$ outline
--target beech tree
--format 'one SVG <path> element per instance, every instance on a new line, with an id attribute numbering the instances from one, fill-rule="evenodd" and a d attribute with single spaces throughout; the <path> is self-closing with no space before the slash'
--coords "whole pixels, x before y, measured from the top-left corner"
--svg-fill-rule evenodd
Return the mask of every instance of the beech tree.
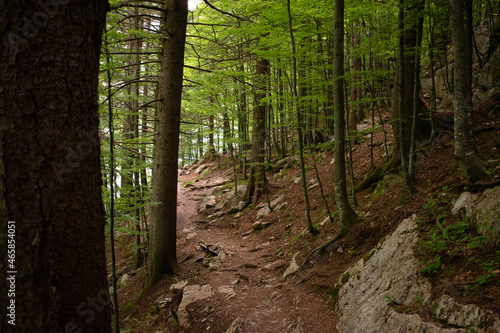
<path id="1" fill-rule="evenodd" d="M 335 198 L 341 225 L 341 233 L 347 232 L 352 224 L 354 224 L 360 218 L 352 208 L 348 200 L 346 181 L 345 162 L 345 140 L 346 126 L 344 106 L 344 9 L 344 0 L 335 0 L 334 9 L 334 60 L 333 71 L 334 108 L 334 114 L 335 118 L 334 123 L 335 150 L 334 152 L 335 162 L 334 166 L 335 180 Z"/>
<path id="2" fill-rule="evenodd" d="M 454 52 L 454 99 L 453 103 L 454 115 L 454 155 L 461 168 L 465 173 L 468 180 L 473 182 L 487 178 L 487 164 L 477 152 L 474 137 L 474 122 L 473 117 L 471 77 L 472 59 L 472 34 L 466 32 L 466 27 L 464 16 L 465 0 L 451 0 L 451 7 L 452 37 Z M 467 51 L 467 46 L 470 46 L 470 51 Z M 473 29 L 470 25 L 467 29 Z"/>
<path id="3" fill-rule="evenodd" d="M 253 114 L 253 127 L 252 136 L 251 159 L 251 164 L 248 186 L 244 197 L 244 201 L 256 204 L 265 190 L 265 186 L 267 186 L 267 181 L 264 170 L 264 149 L 266 122 L 265 123 L 266 105 L 264 101 L 266 94 L 266 79 L 269 72 L 269 61 L 260 57 L 256 64 L 256 77 L 257 85 L 255 93 L 255 104 Z"/>
<path id="4" fill-rule="evenodd" d="M 7 220 L 15 232 L 8 243 L 15 244 L 14 260 L 7 262 L 7 249 L 5 238 L 1 240 L 0 289 L 0 303 L 3 310 L 0 322 L 0 332 L 110 332 L 110 304 L 107 282 L 104 234 L 104 208 L 102 204 L 98 120 L 97 90 L 101 39 L 108 2 L 103 0 L 74 0 L 70 1 L 2 1 L 0 5 L 0 46 L 2 50 L 0 57 L 0 233 L 7 232 Z M 5 316 L 5 309 L 15 306 L 14 317 Z M 10 283 L 5 283 L 8 270 L 18 273 L 9 273 Z"/>
<path id="5" fill-rule="evenodd" d="M 152 183 L 152 199 L 153 203 L 151 219 L 150 268 L 150 275 L 147 288 L 161 279 L 163 274 L 174 274 L 179 270 L 176 252 L 177 186 L 178 155 L 180 126 L 180 119 L 184 58 L 188 5 L 188 0 L 166 0 L 163 7 L 165 16 L 161 31 L 162 35 L 162 52 L 158 94 L 159 100 L 156 145 L 154 155 Z"/>

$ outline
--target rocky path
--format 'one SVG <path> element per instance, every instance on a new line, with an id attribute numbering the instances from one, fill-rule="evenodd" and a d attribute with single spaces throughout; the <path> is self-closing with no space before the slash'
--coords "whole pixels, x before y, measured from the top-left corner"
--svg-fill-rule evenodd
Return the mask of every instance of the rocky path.
<path id="1" fill-rule="evenodd" d="M 190 176 L 181 176 L 179 186 L 178 210 L 179 228 L 178 236 L 179 254 L 182 270 L 181 275 L 185 277 L 188 284 L 184 289 L 184 297 L 178 312 L 182 326 L 187 327 L 187 332 L 255 332 L 261 333 L 292 332 L 297 333 L 302 332 L 327 333 L 336 332 L 332 301 L 328 302 L 324 297 L 308 288 L 297 279 L 284 279 L 283 274 L 291 258 L 284 260 L 276 260 L 276 247 L 271 239 L 264 239 L 253 233 L 243 236 L 243 230 L 224 228 L 206 220 L 206 216 L 197 213 L 197 203 L 213 190 L 214 180 L 200 184 L 196 183 L 194 187 L 184 188 L 182 181 L 191 180 Z"/>

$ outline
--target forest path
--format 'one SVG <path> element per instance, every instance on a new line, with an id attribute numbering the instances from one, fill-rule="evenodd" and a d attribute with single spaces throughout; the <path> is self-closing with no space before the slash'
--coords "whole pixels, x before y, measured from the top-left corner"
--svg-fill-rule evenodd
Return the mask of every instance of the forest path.
<path id="1" fill-rule="evenodd" d="M 187 188 L 182 185 L 186 181 L 193 181 L 195 177 L 191 175 L 179 177 L 178 194 L 178 255 L 181 268 L 181 279 L 187 280 L 189 284 L 210 285 L 215 293 L 210 297 L 193 303 L 187 307 L 190 327 L 185 332 L 226 332 L 234 320 L 239 318 L 241 323 L 239 332 L 250 333 L 302 332 L 327 333 L 337 332 L 333 310 L 333 304 L 295 279 L 283 280 L 283 271 L 288 266 L 290 258 L 281 261 L 275 261 L 277 246 L 272 240 L 267 240 L 254 233 L 244 236 L 241 229 L 224 227 L 208 222 L 205 215 L 198 214 L 197 206 L 200 200 L 211 193 L 215 182 L 220 181 L 220 176 L 211 172 L 210 177 L 206 177 Z M 200 243 L 211 246 L 219 253 L 218 257 L 211 257 L 200 247 Z"/>

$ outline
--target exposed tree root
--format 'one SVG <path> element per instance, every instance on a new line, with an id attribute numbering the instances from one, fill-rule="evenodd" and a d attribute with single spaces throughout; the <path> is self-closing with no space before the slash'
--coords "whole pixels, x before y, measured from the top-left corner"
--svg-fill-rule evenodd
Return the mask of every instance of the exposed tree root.
<path id="1" fill-rule="evenodd" d="M 331 256 L 331 254 L 339 248 L 342 244 L 340 240 L 348 233 L 341 233 L 337 235 L 337 236 L 316 248 L 311 251 L 305 258 L 303 263 L 299 269 L 295 272 L 286 277 L 287 278 L 300 272 L 303 270 L 308 268 L 314 264 L 322 258 Z"/>
<path id="2" fill-rule="evenodd" d="M 393 156 L 389 161 L 382 166 L 369 173 L 362 182 L 358 184 L 356 188 L 356 192 L 369 188 L 373 184 L 377 183 L 388 173 L 396 167 L 396 163 L 400 161 Z"/>
<path id="3" fill-rule="evenodd" d="M 480 190 L 482 190 L 495 187 L 500 185 L 500 179 L 495 179 L 497 180 L 484 180 L 475 182 L 471 182 L 467 180 L 462 182 L 458 185 L 458 188 L 462 188 L 467 187 L 471 190 L 475 191 Z"/>

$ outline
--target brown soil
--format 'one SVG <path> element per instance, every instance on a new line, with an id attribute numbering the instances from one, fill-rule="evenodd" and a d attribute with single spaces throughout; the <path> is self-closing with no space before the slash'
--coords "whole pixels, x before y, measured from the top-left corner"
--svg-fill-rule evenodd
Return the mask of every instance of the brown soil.
<path id="1" fill-rule="evenodd" d="M 231 162 L 225 157 L 209 162 L 210 173 L 198 178 L 194 174 L 179 177 L 178 222 L 178 258 L 181 270 L 177 277 L 167 276 L 151 290 L 140 297 L 142 289 L 147 281 L 147 268 L 133 270 L 132 237 L 123 236 L 118 239 L 118 264 L 121 274 L 134 272 L 133 283 L 119 289 L 121 328 L 134 332 L 225 332 L 236 317 L 242 320 L 242 332 L 336 332 L 335 296 L 334 287 L 339 277 L 347 267 L 367 254 L 381 238 L 390 234 L 401 220 L 415 213 L 420 218 L 423 238 L 434 223 L 423 208 L 427 198 L 436 198 L 445 191 L 455 198 L 464 190 L 464 180 L 453 157 L 452 132 L 443 128 L 431 144 L 425 140 L 419 146 L 416 179 L 417 194 L 411 196 L 400 174 L 392 174 L 386 178 L 386 188 L 382 191 L 372 188 L 356 193 L 358 205 L 355 209 L 365 216 L 340 243 L 342 251 L 334 251 L 332 255 L 319 258 L 315 264 L 284 280 L 283 275 L 293 255 L 299 252 L 299 263 L 312 250 L 333 238 L 339 231 L 338 222 L 319 225 L 327 216 L 318 186 L 310 191 L 311 218 L 322 234 L 315 237 L 307 233 L 304 215 L 304 203 L 301 185 L 293 182 L 299 171 L 298 167 L 292 168 L 275 177 L 272 171 L 268 172 L 270 200 L 284 193 L 287 210 L 272 212 L 262 220 L 273 223 L 264 230 L 244 235 L 256 220 L 257 210 L 247 206 L 239 218 L 227 214 L 216 220 L 209 221 L 197 211 L 198 201 L 213 191 L 211 186 L 222 178 L 233 182 L 234 178 Z M 443 259 L 443 274 L 430 275 L 437 295 L 443 292 L 451 294 L 462 302 L 472 302 L 500 313 L 500 283 L 497 275 L 481 288 L 476 296 L 464 296 L 464 289 L 485 272 L 482 266 L 471 262 L 465 253 Z M 211 284 L 215 292 L 213 297 L 193 303 L 189 307 L 191 328 L 181 329 L 170 309 L 160 310 L 153 303 L 159 296 L 170 293 L 169 285 L 185 279 L 191 284 Z M 479 152 L 488 160 L 499 158 L 500 126 L 498 115 L 492 120 L 488 113 L 498 107 L 498 102 L 478 109 L 476 119 L 477 144 Z M 386 161 L 382 157 L 384 134 L 380 131 L 374 134 L 373 145 L 368 134 L 353 152 L 355 174 L 359 180 L 371 170 L 370 150 L 373 149 L 374 166 L 381 166 Z M 335 211 L 333 189 L 333 150 L 331 145 L 315 152 L 322 184 L 331 210 Z M 199 246 L 200 242 L 221 247 L 228 256 L 216 262 L 216 267 L 207 267 L 207 255 Z M 495 254 L 496 249 L 489 248 L 476 255 L 486 260 Z M 236 294 L 229 298 L 218 290 L 222 286 L 231 286 Z M 283 259 L 283 265 L 269 271 L 261 269 L 266 265 Z M 423 313 L 428 310 L 415 305 L 411 311 Z M 314 169 L 308 172 L 308 179 L 316 178 Z M 238 179 L 241 183 L 242 170 L 238 168 Z M 193 187 L 183 187 L 186 182 L 193 182 Z M 447 273 L 450 266 L 454 266 L 454 274 Z M 448 214 L 449 224 L 456 219 Z M 308 156 L 308 165 L 312 166 L 312 157 Z M 394 140 L 389 132 L 387 141 Z"/>

